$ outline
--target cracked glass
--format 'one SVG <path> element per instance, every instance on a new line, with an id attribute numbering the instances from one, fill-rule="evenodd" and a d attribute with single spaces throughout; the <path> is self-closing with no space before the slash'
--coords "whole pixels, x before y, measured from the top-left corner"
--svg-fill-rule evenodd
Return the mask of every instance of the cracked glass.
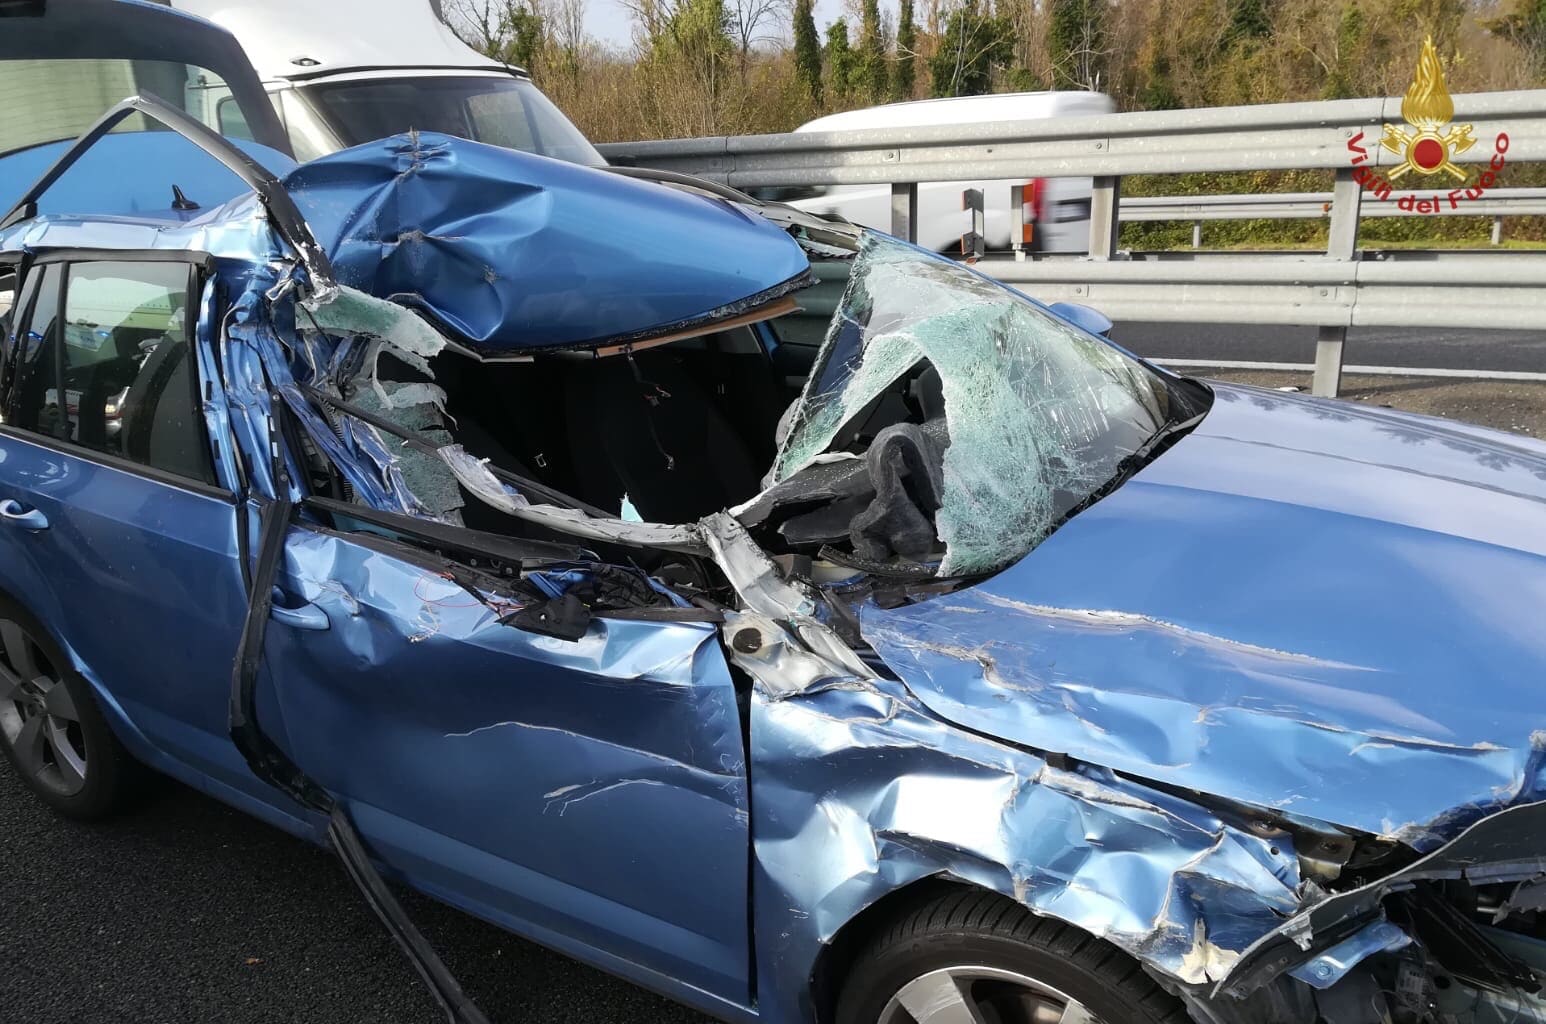
<path id="1" fill-rule="evenodd" d="M 786 480 L 832 450 L 860 451 L 873 433 L 867 426 L 889 395 L 900 395 L 930 367 L 938 373 L 949 443 L 943 461 L 943 502 L 935 522 L 945 549 L 940 574 L 960 575 L 995 571 L 1025 554 L 1119 473 L 1123 463 L 1166 425 L 1171 405 L 1165 378 L 1114 346 L 1071 325 L 1024 296 L 961 265 L 885 236 L 866 232 L 846 290 L 774 465 L 773 482 Z"/>

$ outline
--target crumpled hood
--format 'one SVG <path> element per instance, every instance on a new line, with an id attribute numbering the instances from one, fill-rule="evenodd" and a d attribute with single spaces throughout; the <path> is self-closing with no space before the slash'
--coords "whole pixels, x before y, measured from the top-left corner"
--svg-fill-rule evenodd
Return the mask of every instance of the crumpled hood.
<path id="1" fill-rule="evenodd" d="M 1218 383 L 1214 407 L 1199 427 L 1111 495 L 1079 515 L 1013 567 L 969 590 L 892 610 L 865 608 L 862 633 L 932 711 L 969 728 L 1155 780 L 1431 847 L 1488 809 L 1542 795 L 1541 762 L 1546 736 L 1546 445 L 1478 428 Z"/>
<path id="2" fill-rule="evenodd" d="M 599 170 L 425 131 L 387 138 L 312 161 L 289 174 L 283 183 L 328 254 L 339 283 L 415 306 L 467 347 L 491 355 L 642 339 L 728 318 L 811 282 L 809 264 L 798 244 L 779 227 L 728 203 Z"/>

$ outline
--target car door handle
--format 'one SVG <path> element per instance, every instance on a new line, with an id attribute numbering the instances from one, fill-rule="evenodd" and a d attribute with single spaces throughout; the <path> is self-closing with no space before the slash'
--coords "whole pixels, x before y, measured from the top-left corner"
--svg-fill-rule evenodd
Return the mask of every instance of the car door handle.
<path id="1" fill-rule="evenodd" d="M 47 529 L 49 525 L 47 518 L 40 510 L 26 508 L 14 499 L 6 499 L 0 502 L 0 522 L 13 526 L 35 531 Z"/>
<path id="2" fill-rule="evenodd" d="M 280 588 L 275 587 L 273 591 L 274 603 L 271 604 L 270 615 L 273 620 L 301 629 L 321 631 L 330 629 L 330 621 L 325 611 L 317 605 L 308 602 L 295 607 L 282 606 L 279 602 L 285 598 Z"/>

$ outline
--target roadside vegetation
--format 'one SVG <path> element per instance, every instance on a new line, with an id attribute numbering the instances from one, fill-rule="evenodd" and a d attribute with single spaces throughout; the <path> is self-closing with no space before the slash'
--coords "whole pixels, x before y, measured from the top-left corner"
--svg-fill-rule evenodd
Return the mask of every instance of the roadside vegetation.
<path id="1" fill-rule="evenodd" d="M 821 114 L 907 99 L 1046 89 L 1096 89 L 1113 95 L 1119 110 L 1145 110 L 1394 95 L 1407 89 L 1423 35 L 1434 36 L 1452 93 L 1546 87 L 1546 0 L 886 0 L 844 0 L 841 17 L 818 26 L 811 0 L 619 0 L 631 13 L 633 40 L 624 47 L 606 47 L 585 32 L 586 0 L 442 0 L 448 17 L 474 46 L 499 59 L 528 68 L 541 88 L 595 141 L 784 132 Z M 1127 179 L 1123 189 L 1129 196 L 1329 190 L 1329 173 L 1205 174 Z M 1413 217 L 1365 221 L 1362 243 L 1486 245 L 1490 219 Z M 1312 221 L 1209 222 L 1204 235 L 1208 248 L 1323 243 L 1326 224 Z M 1191 225 L 1180 223 L 1127 225 L 1122 243 L 1138 248 L 1185 248 L 1191 244 Z M 1546 242 L 1546 217 L 1508 220 L 1507 239 Z M 1508 186 L 1546 185 L 1546 168 L 1518 164 L 1509 170 Z"/>

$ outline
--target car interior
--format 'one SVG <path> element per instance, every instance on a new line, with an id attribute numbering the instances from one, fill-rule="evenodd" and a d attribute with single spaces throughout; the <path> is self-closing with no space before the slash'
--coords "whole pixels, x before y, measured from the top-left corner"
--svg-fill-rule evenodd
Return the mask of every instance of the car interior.
<path id="1" fill-rule="evenodd" d="M 386 388 L 434 381 L 446 394 L 444 414 L 432 431 L 415 426 L 438 443 L 453 441 L 497 470 L 547 487 L 616 518 L 682 525 L 762 496 L 739 516 L 767 552 L 805 559 L 799 568 L 809 574 L 811 559 L 836 564 L 840 575 L 902 563 L 923 577 L 939 552 L 932 515 L 938 508 L 941 465 L 947 442 L 938 374 L 925 362 L 862 412 L 839 436 L 839 446 L 854 457 L 813 465 L 764 492 L 786 422 L 816 358 L 826 321 L 801 310 L 764 323 L 730 328 L 599 358 L 590 351 L 541 353 L 518 360 L 479 362 L 448 350 L 430 360 L 431 377 L 386 353 L 376 363 L 376 377 Z M 481 533 L 542 540 L 564 539 L 553 530 L 509 516 L 459 485 L 461 505 L 450 518 Z M 414 413 L 397 409 L 388 415 L 405 426 Z M 648 564 L 650 557 L 633 551 L 626 559 Z M 878 442 L 886 457 L 863 456 Z"/>

